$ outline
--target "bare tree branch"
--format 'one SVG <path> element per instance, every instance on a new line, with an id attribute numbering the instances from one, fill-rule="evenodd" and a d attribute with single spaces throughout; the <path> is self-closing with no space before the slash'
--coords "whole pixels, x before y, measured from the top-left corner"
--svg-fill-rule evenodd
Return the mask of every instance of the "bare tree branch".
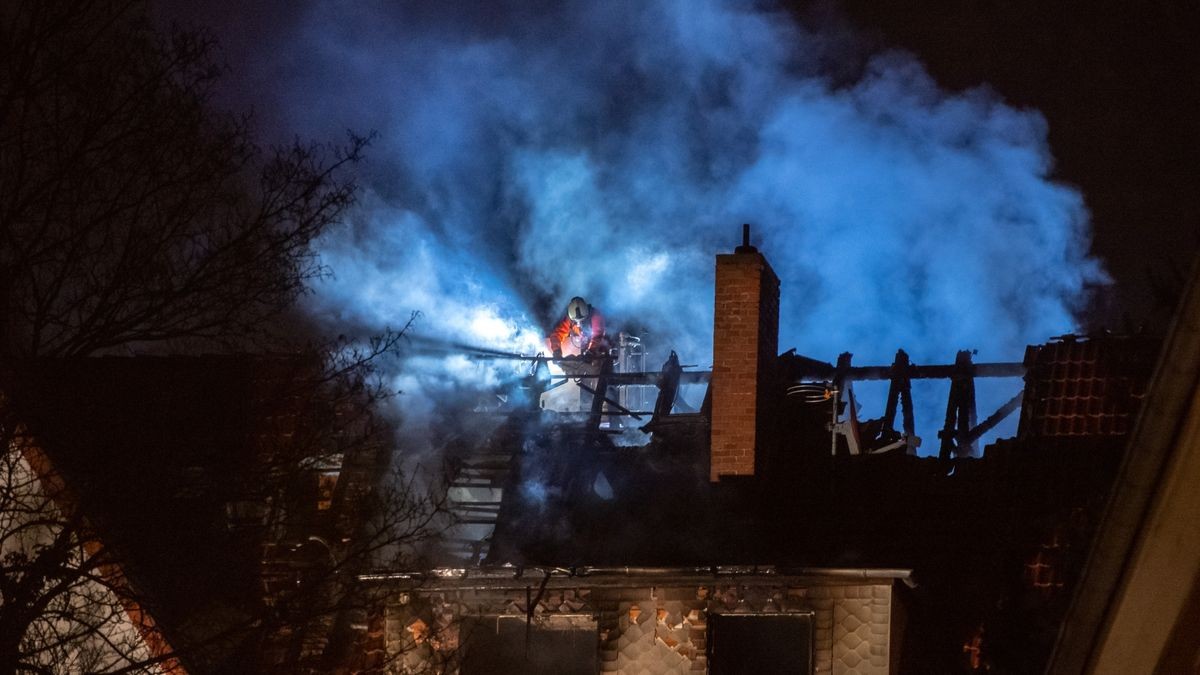
<path id="1" fill-rule="evenodd" d="M 247 401 L 248 416 L 266 425 L 236 470 L 197 479 L 183 487 L 225 504 L 230 528 L 263 551 L 257 567 L 263 590 L 205 626 L 164 627 L 150 617 L 160 606 L 144 574 L 88 490 L 125 478 L 93 460 L 122 439 L 100 438 L 71 449 L 94 476 L 59 468 L 37 418 L 37 396 L 16 400 L 34 384 L 44 361 L 185 346 L 194 352 L 271 345 L 295 354 L 273 325 L 325 273 L 312 244 L 351 207 L 357 190 L 350 173 L 370 139 L 351 133 L 340 146 L 296 141 L 287 146 L 263 148 L 253 143 L 247 119 L 212 109 L 212 88 L 223 69 L 212 60 L 213 39 L 202 32 L 154 30 L 147 18 L 144 0 L 20 0 L 0 6 L 0 672 L 168 672 L 179 662 L 203 662 L 230 645 L 249 652 L 248 671 L 317 672 L 337 659 L 312 645 L 347 645 L 351 615 L 378 600 L 353 583 L 358 572 L 407 553 L 436 530 L 445 498 L 411 476 L 387 469 L 394 429 L 374 411 L 389 391 L 373 366 L 394 351 L 410 324 L 362 343 L 342 339 L 292 356 L 263 401 Z M 318 502 L 313 496 L 333 484 Z"/>

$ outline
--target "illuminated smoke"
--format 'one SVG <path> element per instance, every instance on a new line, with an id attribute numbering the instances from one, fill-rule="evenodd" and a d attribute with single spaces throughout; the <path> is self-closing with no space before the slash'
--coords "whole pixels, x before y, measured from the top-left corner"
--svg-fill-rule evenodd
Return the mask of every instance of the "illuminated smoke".
<path id="1" fill-rule="evenodd" d="M 912 56 L 892 52 L 871 57 L 853 78 L 834 81 L 821 66 L 836 57 L 836 44 L 757 4 L 661 0 L 644 2 L 367 4 L 310 3 L 301 19 L 268 45 L 277 58 L 268 66 L 288 128 L 321 138 L 342 127 L 376 130 L 366 199 L 352 228 L 329 237 L 322 254 L 337 276 L 319 289 L 311 308 L 334 324 L 399 325 L 414 310 L 422 311 L 421 333 L 529 352 L 572 295 L 583 295 L 606 311 L 615 326 L 636 325 L 652 349 L 655 366 L 673 347 L 687 363 L 710 365 L 714 254 L 738 244 L 740 222 L 754 223 L 754 238 L 783 280 L 781 345 L 825 361 L 852 350 L 857 364 L 887 363 L 900 346 L 918 363 L 951 362 L 957 349 L 978 348 L 977 360 L 1020 360 L 1024 346 L 1070 330 L 1087 285 L 1105 281 L 1098 264 L 1088 257 L 1088 217 L 1079 192 L 1051 181 L 1045 122 L 1036 111 L 1014 109 L 984 88 L 954 93 L 940 89 Z M 915 391 L 925 453 L 935 449 L 945 390 L 923 385 Z M 1020 386 L 1011 383 L 981 392 L 981 418 Z M 437 367 L 409 371 L 410 385 L 438 379 Z M 468 379 L 494 371 L 459 359 L 459 373 Z"/>

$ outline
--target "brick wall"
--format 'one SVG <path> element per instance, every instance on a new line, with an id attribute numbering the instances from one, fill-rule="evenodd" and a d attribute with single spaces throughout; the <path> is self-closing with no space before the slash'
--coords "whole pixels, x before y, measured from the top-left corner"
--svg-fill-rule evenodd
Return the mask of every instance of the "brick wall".
<path id="1" fill-rule="evenodd" d="M 764 395 L 778 351 L 779 281 L 765 258 L 752 247 L 742 245 L 735 253 L 717 255 L 716 264 L 713 358 L 710 480 L 717 481 L 722 476 L 754 474 L 756 453 L 764 423 Z"/>

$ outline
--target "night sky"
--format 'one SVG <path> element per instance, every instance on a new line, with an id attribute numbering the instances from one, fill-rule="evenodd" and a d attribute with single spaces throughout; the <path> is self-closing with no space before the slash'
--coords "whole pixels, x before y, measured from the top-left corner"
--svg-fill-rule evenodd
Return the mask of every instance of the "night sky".
<path id="1" fill-rule="evenodd" d="M 676 348 L 686 362 L 706 367 L 711 327 L 711 255 L 735 244 L 738 222 L 750 220 L 784 284 L 780 346 L 831 362 L 841 350 L 855 351 L 857 363 L 888 362 L 898 346 L 922 363 L 949 362 L 958 348 L 979 349 L 978 360 L 1020 360 L 1024 347 L 1067 332 L 1165 328 L 1170 302 L 1200 240 L 1200 137 L 1195 3 L 1065 4 L 939 0 L 915 4 L 867 1 L 600 4 L 543 2 L 381 3 L 268 2 L 229 6 L 170 1 L 157 4 L 163 19 L 210 28 L 229 67 L 216 103 L 254 112 L 256 129 L 266 143 L 302 137 L 336 141 L 343 129 L 379 133 L 364 167 L 364 197 L 350 229 L 328 240 L 321 253 L 336 277 L 306 307 L 317 322 L 338 333 L 401 324 L 413 309 L 424 313 L 419 332 L 531 354 L 569 296 L 584 294 L 663 351 Z M 485 383 L 496 373 L 447 360 L 406 366 L 399 388 L 420 392 L 457 377 Z M 980 414 L 1012 396 L 1011 385 L 988 385 L 980 391 Z M 918 404 L 918 425 L 928 436 L 940 406 Z M 944 401 L 944 383 L 921 384 L 918 401 Z"/>
<path id="2" fill-rule="evenodd" d="M 1092 216 L 1092 252 L 1101 259 L 1116 284 L 1093 303 L 1090 325 L 1118 329 L 1124 315 L 1136 322 L 1163 318 L 1151 288 L 1150 277 L 1176 268 L 1186 272 L 1200 240 L 1200 60 L 1195 36 L 1200 33 L 1200 4 L 1165 0 L 1087 3 L 1028 0 L 930 0 L 920 3 L 868 0 L 792 1 L 787 4 L 803 22 L 853 34 L 861 54 L 896 48 L 914 52 L 942 86 L 953 91 L 986 84 L 1014 106 L 1035 108 L 1047 118 L 1057 179 L 1080 187 Z M 165 19 L 212 29 L 230 69 L 223 92 L 230 107 L 254 107 L 259 129 L 270 129 L 278 121 L 263 93 L 271 75 L 259 67 L 280 36 L 296 24 L 300 12 L 294 2 L 202 3 L 167 1 L 157 4 Z M 494 3 L 461 3 L 465 14 L 485 23 Z"/>
<path id="3" fill-rule="evenodd" d="M 1072 2 L 932 0 L 915 9 L 913 3 L 846 0 L 833 4 L 877 43 L 915 51 L 941 84 L 954 89 L 987 83 L 1014 105 L 1038 108 L 1049 122 L 1049 140 L 1057 162 L 1056 177 L 1080 187 L 1093 216 L 1093 252 L 1102 259 L 1117 285 L 1107 313 L 1111 325 L 1113 309 L 1119 309 L 1137 322 L 1150 317 L 1150 275 L 1175 265 L 1185 274 L 1200 240 L 1200 60 L 1195 36 L 1200 28 L 1200 4 L 1166 1 L 1077 3 Z"/>

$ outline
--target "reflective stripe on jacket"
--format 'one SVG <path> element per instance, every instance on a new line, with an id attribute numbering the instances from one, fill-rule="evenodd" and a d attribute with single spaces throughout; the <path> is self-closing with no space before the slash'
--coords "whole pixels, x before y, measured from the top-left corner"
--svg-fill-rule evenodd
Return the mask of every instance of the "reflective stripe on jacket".
<path id="1" fill-rule="evenodd" d="M 557 347 L 564 354 L 578 355 L 593 350 L 602 350 L 607 348 L 607 340 L 605 336 L 605 324 L 603 315 L 592 306 L 589 317 L 580 324 L 576 324 L 571 318 L 565 317 L 558 323 L 547 339 L 547 344 L 552 352 Z"/>

